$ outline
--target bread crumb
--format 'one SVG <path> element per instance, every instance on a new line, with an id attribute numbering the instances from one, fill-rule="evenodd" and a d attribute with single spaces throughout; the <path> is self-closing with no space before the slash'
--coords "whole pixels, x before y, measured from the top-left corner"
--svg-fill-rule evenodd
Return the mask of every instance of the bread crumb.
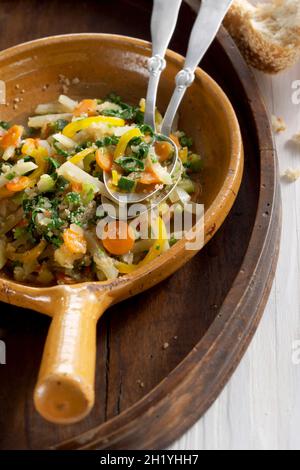
<path id="1" fill-rule="evenodd" d="M 289 182 L 293 182 L 297 181 L 300 177 L 300 169 L 294 169 L 288 168 L 285 172 L 282 177 Z"/>
<path id="2" fill-rule="evenodd" d="M 15 86 L 15 90 L 16 88 L 18 90 L 20 87 L 19 83 L 18 85 L 17 83 Z"/>
<path id="3" fill-rule="evenodd" d="M 17 110 L 18 109 L 18 105 L 16 104 L 14 104 L 13 107 L 14 110 Z"/>
<path id="4" fill-rule="evenodd" d="M 176 341 L 178 338 L 178 336 L 175 336 L 172 338 Z"/>
<path id="5" fill-rule="evenodd" d="M 163 345 L 163 349 L 165 350 L 169 347 L 169 343 L 167 342 L 166 341 Z"/>
<path id="6" fill-rule="evenodd" d="M 76 77 L 72 79 L 72 84 L 75 85 L 79 84 L 80 83 L 80 79 L 77 77 Z"/>
<path id="7" fill-rule="evenodd" d="M 144 386 L 144 382 L 143 382 L 139 379 L 138 378 L 137 383 L 140 387 L 140 388 L 144 388 L 145 384 Z"/>
<path id="8" fill-rule="evenodd" d="M 291 140 L 295 143 L 299 144 L 300 146 L 300 132 L 298 133 L 293 136 Z"/>
<path id="9" fill-rule="evenodd" d="M 279 117 L 277 117 L 274 115 L 272 115 L 272 125 L 273 131 L 277 133 L 284 132 L 287 128 L 286 124 L 283 118 Z"/>

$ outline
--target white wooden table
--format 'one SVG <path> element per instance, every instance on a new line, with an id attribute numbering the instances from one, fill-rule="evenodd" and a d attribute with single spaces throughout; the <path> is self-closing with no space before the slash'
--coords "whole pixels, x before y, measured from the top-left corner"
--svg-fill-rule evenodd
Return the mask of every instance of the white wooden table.
<path id="1" fill-rule="evenodd" d="M 234 375 L 218 399 L 202 419 L 188 432 L 172 446 L 172 449 L 211 450 L 300 450 L 300 434 L 299 430 L 300 418 L 300 179 L 295 183 L 282 182 L 283 226 L 281 248 L 278 267 L 272 291 L 261 323 L 252 343 Z M 258 82 L 270 113 L 284 118 L 287 124 L 287 131 L 275 137 L 281 174 L 289 167 L 300 169 L 300 147 L 292 145 L 288 141 L 296 132 L 300 132 L 300 105 L 292 104 L 292 83 L 300 78 L 300 63 L 291 70 L 275 77 L 269 77 L 256 72 Z"/>

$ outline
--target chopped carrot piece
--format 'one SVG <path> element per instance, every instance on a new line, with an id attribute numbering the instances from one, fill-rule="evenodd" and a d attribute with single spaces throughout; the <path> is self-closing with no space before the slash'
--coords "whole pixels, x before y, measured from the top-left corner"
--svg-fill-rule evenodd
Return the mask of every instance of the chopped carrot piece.
<path id="1" fill-rule="evenodd" d="M 86 114 L 89 116 L 94 116 L 97 114 L 96 111 L 97 104 L 96 100 L 90 99 L 85 99 L 80 102 L 75 108 L 73 112 L 73 115 L 77 117 L 83 115 L 81 114 Z"/>
<path id="2" fill-rule="evenodd" d="M 64 243 L 66 247 L 71 253 L 76 254 L 85 254 L 87 250 L 87 242 L 84 236 L 84 232 L 83 231 L 80 227 L 73 228 L 69 227 L 71 228 L 65 229 L 63 235 Z"/>
<path id="3" fill-rule="evenodd" d="M 8 130 L 0 140 L 0 146 L 4 149 L 5 149 L 12 146 L 13 147 L 17 147 L 20 143 L 22 135 L 24 130 L 23 126 L 15 125 Z"/>
<path id="4" fill-rule="evenodd" d="M 134 245 L 135 239 L 134 233 L 132 229 L 126 222 L 122 221 L 114 221 L 109 223 L 108 223 L 104 230 L 103 237 L 103 245 L 106 250 L 110 253 L 114 255 L 122 255 L 128 253 L 132 249 Z"/>
<path id="5" fill-rule="evenodd" d="M 159 157 L 160 162 L 163 162 L 169 160 L 172 156 L 174 152 L 174 148 L 173 147 L 169 142 L 165 141 L 157 141 L 155 144 L 155 151 L 156 153 Z"/>
<path id="6" fill-rule="evenodd" d="M 6 184 L 6 187 L 8 191 L 13 192 L 17 192 L 21 191 L 25 189 L 29 186 L 30 182 L 30 180 L 28 177 L 24 176 L 18 176 L 20 177 L 15 177 L 13 180 Z"/>
<path id="7" fill-rule="evenodd" d="M 179 140 L 177 136 L 173 134 L 170 134 L 170 139 L 175 143 L 178 148 L 182 148 L 181 147 Z"/>
<path id="8" fill-rule="evenodd" d="M 142 174 L 138 182 L 142 184 L 147 185 L 160 184 L 161 182 L 157 176 L 153 173 L 148 171 L 140 173 Z"/>
<path id="9" fill-rule="evenodd" d="M 107 172 L 111 170 L 112 169 L 113 161 L 113 156 L 107 149 L 103 148 L 99 148 L 95 153 L 96 161 L 99 167 L 103 170 Z"/>
<path id="10" fill-rule="evenodd" d="M 82 192 L 83 187 L 82 184 L 82 183 L 77 182 L 73 181 L 71 184 L 72 190 L 74 192 L 78 192 L 78 193 Z"/>

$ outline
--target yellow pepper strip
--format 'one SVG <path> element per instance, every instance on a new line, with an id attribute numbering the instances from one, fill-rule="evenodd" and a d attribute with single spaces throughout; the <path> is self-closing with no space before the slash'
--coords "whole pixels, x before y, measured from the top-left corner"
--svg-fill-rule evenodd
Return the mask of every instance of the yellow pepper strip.
<path id="1" fill-rule="evenodd" d="M 32 152 L 30 156 L 33 158 L 38 166 L 38 168 L 28 177 L 30 181 L 29 183 L 29 187 L 33 187 L 42 175 L 46 173 L 47 167 L 47 162 L 46 158 L 48 157 L 48 153 L 46 149 L 40 146 Z"/>
<path id="2" fill-rule="evenodd" d="M 114 186 L 118 186 L 119 180 L 120 180 L 120 176 L 118 172 L 116 170 L 112 170 L 112 183 Z"/>
<path id="3" fill-rule="evenodd" d="M 95 150 L 93 147 L 91 147 L 86 149 L 85 149 L 81 151 L 69 159 L 68 161 L 74 164 L 78 164 L 79 163 L 88 155 L 96 151 Z"/>
<path id="4" fill-rule="evenodd" d="M 128 264 L 120 262 L 117 262 L 116 265 L 117 268 L 121 274 L 127 274 L 131 273 L 137 269 L 144 266 L 149 263 L 155 259 L 161 254 L 163 249 L 164 243 L 168 238 L 168 236 L 164 221 L 161 217 L 157 217 L 158 229 L 158 234 L 157 238 L 154 242 L 148 253 L 144 259 L 136 265 L 132 264 Z"/>
<path id="5" fill-rule="evenodd" d="M 101 116 L 97 116 L 95 117 L 90 117 L 83 119 L 78 120 L 70 123 L 63 129 L 62 134 L 70 138 L 71 138 L 79 131 L 88 128 L 91 124 L 96 123 L 104 123 L 109 124 L 113 126 L 121 127 L 125 125 L 125 121 L 120 118 Z"/>
<path id="6" fill-rule="evenodd" d="M 129 143 L 133 138 L 142 136 L 140 129 L 136 128 L 134 128 L 123 134 L 119 141 L 114 154 L 114 159 L 116 159 L 122 156 L 124 156 L 126 149 Z"/>
<path id="7" fill-rule="evenodd" d="M 145 98 L 142 98 L 139 103 L 140 111 L 144 113 L 145 113 L 146 103 L 146 102 Z"/>
<path id="8" fill-rule="evenodd" d="M 187 163 L 188 157 L 188 148 L 186 147 L 182 148 L 184 149 L 179 150 L 179 155 L 180 159 L 183 164 Z"/>
<path id="9" fill-rule="evenodd" d="M 21 151 L 23 155 L 26 155 L 31 156 L 32 152 L 34 152 L 37 148 L 37 140 L 31 138 L 27 138 L 29 139 L 26 139 L 22 147 Z"/>
<path id="10" fill-rule="evenodd" d="M 30 263 L 36 260 L 42 253 L 45 249 L 48 243 L 44 240 L 42 240 L 37 246 L 30 250 L 29 250 L 24 253 L 10 253 L 8 249 L 7 255 L 8 259 L 12 260 L 13 261 L 19 261 L 23 263 Z"/>
<path id="11" fill-rule="evenodd" d="M 91 170 L 91 165 L 92 163 L 95 159 L 95 154 L 92 153 L 85 157 L 84 162 L 84 169 L 86 172 L 90 172 Z"/>

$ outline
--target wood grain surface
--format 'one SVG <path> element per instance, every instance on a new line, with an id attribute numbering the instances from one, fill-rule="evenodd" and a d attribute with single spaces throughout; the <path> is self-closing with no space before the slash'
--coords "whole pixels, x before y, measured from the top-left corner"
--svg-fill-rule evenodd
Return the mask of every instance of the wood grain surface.
<path id="1" fill-rule="evenodd" d="M 283 210 L 283 224 L 281 248 L 274 284 L 259 328 L 251 344 L 234 375 L 212 407 L 184 436 L 173 445 L 171 449 L 232 450 L 300 450 L 299 422 L 300 418 L 300 363 L 299 359 L 300 343 L 300 298 L 299 293 L 300 271 L 300 243 L 299 232 L 300 182 L 291 183 L 281 180 L 281 187 Z M 300 131 L 300 104 L 292 104 L 293 82 L 300 80 L 300 63 L 291 69 L 274 77 L 256 73 L 256 78 L 270 114 L 283 117 L 287 125 L 287 131 L 275 137 L 281 175 L 288 168 L 300 169 L 300 148 L 290 142 L 292 136 Z"/>
<path id="2" fill-rule="evenodd" d="M 84 447 L 103 448 L 156 448 L 168 445 L 192 424 L 214 400 L 237 365 L 258 324 L 270 287 L 275 267 L 280 227 L 280 201 L 275 178 L 274 153 L 264 109 L 248 71 L 225 33 L 221 32 L 204 61 L 204 67 L 221 85 L 230 96 L 240 120 L 244 138 L 246 155 L 246 169 L 242 188 L 235 206 L 222 229 L 208 246 L 197 257 L 171 278 L 148 292 L 111 309 L 99 323 L 98 340 L 97 401 L 93 413 L 79 425 L 61 428 L 44 422 L 33 409 L 32 392 L 49 323 L 46 318 L 2 304 L 0 319 L 1 337 L 7 344 L 7 365 L 0 368 L 0 400 L 3 405 L 0 417 L 0 445 L 2 449 L 59 447 L 64 448 Z M 52 34 L 93 31 L 122 33 L 148 39 L 149 2 L 128 0 L 112 2 L 64 2 L 64 8 L 73 14 L 59 15 L 61 1 L 4 1 L 0 4 L 0 49 L 27 40 Z M 172 44 L 174 50 L 184 53 L 192 17 L 189 7 L 184 7 L 177 32 Z M 177 388 L 167 397 L 163 381 L 167 376 L 166 383 L 176 382 Z M 151 399 L 158 405 L 151 411 Z"/>

